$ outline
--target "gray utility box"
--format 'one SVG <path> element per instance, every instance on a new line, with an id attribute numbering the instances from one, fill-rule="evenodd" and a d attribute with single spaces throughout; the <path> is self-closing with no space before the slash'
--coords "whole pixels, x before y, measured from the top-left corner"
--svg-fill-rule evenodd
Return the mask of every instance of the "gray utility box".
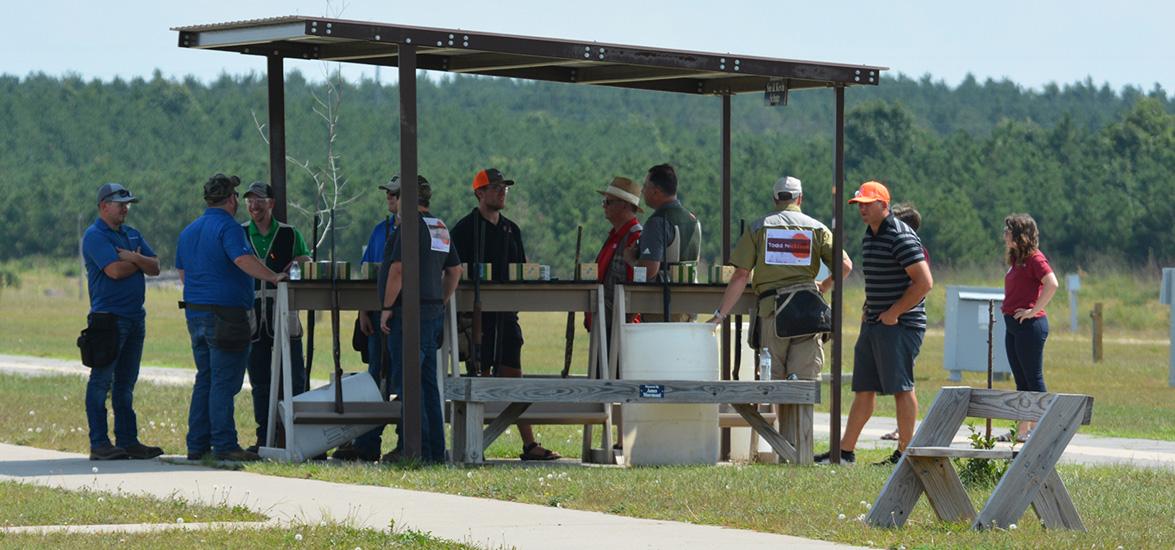
<path id="1" fill-rule="evenodd" d="M 944 358 L 944 369 L 950 371 L 949 380 L 956 383 L 962 380 L 962 370 L 987 373 L 988 304 L 993 301 L 994 325 L 991 332 L 992 342 L 993 378 L 1006 381 L 1011 373 L 1005 349 L 1005 328 L 1003 316 L 1000 310 L 1004 296 L 1003 289 L 965 286 L 947 286 L 946 303 Z"/>
<path id="2" fill-rule="evenodd" d="M 1175 268 L 1164 268 L 1162 274 L 1162 280 L 1160 292 L 1160 303 L 1167 305 L 1171 308 L 1170 320 L 1170 333 L 1169 346 L 1170 350 L 1169 365 L 1169 387 L 1175 388 Z"/>

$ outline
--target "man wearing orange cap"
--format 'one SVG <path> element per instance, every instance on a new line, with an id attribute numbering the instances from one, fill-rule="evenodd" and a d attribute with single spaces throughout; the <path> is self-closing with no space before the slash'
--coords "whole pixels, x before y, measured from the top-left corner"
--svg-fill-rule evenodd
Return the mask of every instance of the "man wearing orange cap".
<path id="1" fill-rule="evenodd" d="M 852 387 L 854 398 L 841 442 L 841 462 L 855 463 L 855 445 L 864 426 L 873 413 L 877 393 L 894 394 L 899 434 L 898 450 L 878 465 L 896 464 L 912 437 L 919 406 L 914 391 L 913 366 L 927 328 L 924 299 L 934 284 L 917 232 L 891 214 L 889 190 L 879 182 L 864 182 L 849 203 L 856 203 L 867 228 L 862 240 L 863 266 L 866 288 L 865 312 L 855 349 Z M 830 452 L 815 456 L 816 463 L 829 463 Z"/>
<path id="2" fill-rule="evenodd" d="M 505 207 L 509 188 L 516 182 L 506 179 L 495 167 L 478 171 L 472 182 L 472 190 L 479 204 L 452 228 L 451 237 L 460 258 L 471 265 L 470 277 L 481 276 L 476 264 L 490 264 L 492 282 L 508 282 L 508 266 L 512 263 L 526 263 L 527 259 L 519 226 L 500 213 Z M 481 317 L 482 332 L 478 359 L 482 375 L 492 375 L 498 377 L 522 377 L 521 348 L 524 343 L 517 312 L 482 312 Z M 552 460 L 560 458 L 559 454 L 544 448 L 535 440 L 531 425 L 520 423 L 518 427 L 523 443 L 523 451 L 520 458 L 524 460 Z"/>

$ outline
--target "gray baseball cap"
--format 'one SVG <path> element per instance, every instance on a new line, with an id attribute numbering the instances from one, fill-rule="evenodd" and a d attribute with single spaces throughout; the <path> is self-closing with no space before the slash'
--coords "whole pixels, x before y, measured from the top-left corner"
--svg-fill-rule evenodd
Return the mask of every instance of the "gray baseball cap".
<path id="1" fill-rule="evenodd" d="M 245 197 L 252 195 L 258 198 L 272 198 L 273 194 L 272 189 L 270 185 L 260 181 L 254 181 L 249 186 L 247 190 L 244 194 Z"/>
<path id="2" fill-rule="evenodd" d="M 121 184 L 115 183 L 106 183 L 99 188 L 97 194 L 97 202 L 100 203 L 108 201 L 122 203 L 135 203 L 140 202 L 138 198 L 133 196 L 130 191 L 124 188 Z"/>
<path id="3" fill-rule="evenodd" d="M 394 175 L 388 183 L 379 185 L 378 188 L 388 192 L 395 193 L 399 193 L 402 187 L 401 178 L 399 175 Z M 418 186 L 423 187 L 429 187 L 430 185 L 427 179 L 423 175 L 418 175 Z"/>

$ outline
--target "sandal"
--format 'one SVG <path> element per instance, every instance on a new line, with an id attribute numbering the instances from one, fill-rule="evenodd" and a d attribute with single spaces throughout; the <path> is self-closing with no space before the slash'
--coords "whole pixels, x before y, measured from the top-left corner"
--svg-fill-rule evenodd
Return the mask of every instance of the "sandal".
<path id="1" fill-rule="evenodd" d="M 897 430 L 884 434 L 880 438 L 881 440 L 894 441 L 899 440 L 899 433 Z"/>
<path id="2" fill-rule="evenodd" d="M 561 454 L 542 447 L 538 441 L 523 446 L 523 452 L 519 458 L 524 461 L 548 461 L 561 459 Z"/>
<path id="3" fill-rule="evenodd" d="M 996 437 L 994 441 L 1001 442 L 1012 442 L 1012 436 L 1011 431 L 1003 434 Z M 1028 436 L 1021 434 L 1017 434 L 1015 441 L 1018 443 L 1022 443 L 1026 442 Z"/>

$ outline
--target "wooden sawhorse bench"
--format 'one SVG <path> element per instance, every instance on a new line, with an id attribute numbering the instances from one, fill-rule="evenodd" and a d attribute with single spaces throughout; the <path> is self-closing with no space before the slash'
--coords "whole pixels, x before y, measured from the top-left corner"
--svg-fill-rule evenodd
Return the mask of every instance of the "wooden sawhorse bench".
<path id="1" fill-rule="evenodd" d="M 819 382 L 806 380 L 758 382 L 740 381 L 655 381 L 588 379 L 546 379 L 450 378 L 445 385 L 445 399 L 453 402 L 452 458 L 455 463 L 475 464 L 484 463 L 484 449 L 534 403 L 551 403 L 730 404 L 759 435 L 763 436 L 779 455 L 793 464 L 810 464 L 812 460 L 813 406 L 820 401 Z M 781 434 L 756 410 L 759 403 L 785 404 L 794 407 L 794 414 L 787 415 Z M 486 403 L 510 403 L 489 426 L 485 427 Z"/>
<path id="2" fill-rule="evenodd" d="M 1080 517 L 1054 466 L 1081 424 L 1089 425 L 1094 398 L 1085 395 L 1008 391 L 947 386 L 941 390 L 870 511 L 866 520 L 872 526 L 895 527 L 903 525 L 923 492 L 940 520 L 947 521 L 969 520 L 973 529 L 1005 528 L 1019 520 L 1030 504 L 1045 527 L 1084 530 Z M 953 448 L 949 446 L 966 417 L 988 418 L 1039 422 L 1027 441 L 1020 450 Z M 977 516 L 950 458 L 1014 459 Z"/>

